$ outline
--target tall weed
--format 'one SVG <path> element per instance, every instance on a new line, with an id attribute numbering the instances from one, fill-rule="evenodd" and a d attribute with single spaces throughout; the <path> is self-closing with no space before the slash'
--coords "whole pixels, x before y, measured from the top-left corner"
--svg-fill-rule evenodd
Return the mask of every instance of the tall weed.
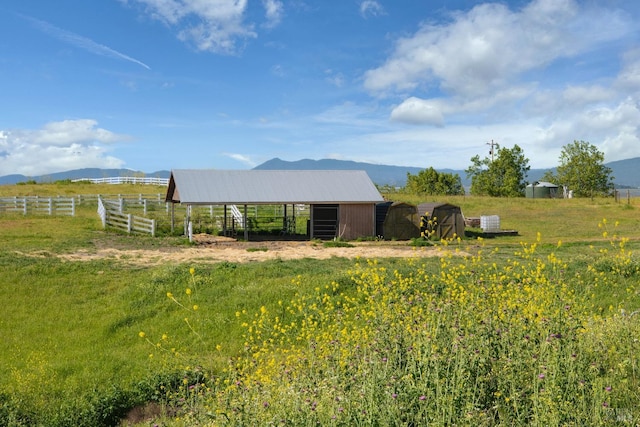
<path id="1" fill-rule="evenodd" d="M 538 253 L 541 236 L 508 256 L 481 248 L 476 255 L 463 257 L 446 247 L 436 272 L 417 259 L 406 260 L 406 266 L 391 270 L 373 260 L 359 260 L 351 272 L 349 284 L 333 282 L 285 302 L 263 307 L 254 314 L 243 311 L 236 313 L 246 330 L 243 355 L 231 359 L 225 369 L 210 378 L 207 388 L 197 396 L 197 402 L 171 421 L 173 425 L 590 425 L 640 421 L 640 383 L 638 362 L 640 351 L 640 316 L 636 315 L 637 289 L 625 285 L 621 290 L 618 275 L 637 275 L 637 270 L 591 266 L 577 273 L 552 252 Z M 608 259 L 615 267 L 636 264 L 616 234 L 610 242 L 615 251 L 598 252 L 595 259 L 603 266 Z M 602 310 L 596 301 L 603 289 L 618 292 L 618 306 Z M 299 277 L 292 284 L 302 287 Z"/>

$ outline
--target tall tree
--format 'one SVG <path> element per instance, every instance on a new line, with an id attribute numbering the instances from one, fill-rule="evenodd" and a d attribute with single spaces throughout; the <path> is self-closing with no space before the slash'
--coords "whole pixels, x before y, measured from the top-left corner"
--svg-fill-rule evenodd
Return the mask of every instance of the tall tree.
<path id="1" fill-rule="evenodd" d="M 457 174 L 438 172 L 432 167 L 421 171 L 417 175 L 413 175 L 407 172 L 407 181 L 405 187 L 405 191 L 410 194 L 429 195 L 465 195 L 460 176 Z"/>
<path id="2" fill-rule="evenodd" d="M 525 157 L 523 151 L 517 144 L 511 149 L 497 147 L 497 153 L 492 160 L 486 156 L 483 160 L 477 155 L 471 159 L 472 165 L 466 171 L 468 177 L 471 178 L 471 194 L 478 195 L 485 195 L 497 197 L 523 197 L 526 186 L 525 178 L 530 168 L 528 164 L 529 160 Z"/>
<path id="3" fill-rule="evenodd" d="M 604 154 L 593 145 L 588 142 L 574 140 L 573 143 L 565 145 L 562 149 L 560 157 L 560 165 L 557 167 L 556 174 L 550 173 L 544 177 L 557 184 L 566 186 L 578 197 L 593 197 L 597 195 L 610 195 L 614 187 L 613 182 L 612 170 L 603 164 L 604 160 Z"/>

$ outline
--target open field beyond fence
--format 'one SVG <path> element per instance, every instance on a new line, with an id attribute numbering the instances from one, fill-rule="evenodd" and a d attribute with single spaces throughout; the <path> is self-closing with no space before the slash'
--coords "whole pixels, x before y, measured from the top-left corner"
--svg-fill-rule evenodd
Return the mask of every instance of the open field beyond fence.
<path id="1" fill-rule="evenodd" d="M 556 200 L 500 199 L 462 197 L 443 200 L 461 206 L 465 216 L 499 215 L 502 228 L 518 230 L 519 235 L 485 240 L 465 239 L 425 247 L 434 257 L 370 259 L 274 259 L 266 262 L 206 261 L 209 251 L 226 249 L 189 245 L 184 237 L 129 235 L 103 228 L 94 201 L 78 203 L 75 217 L 13 214 L 0 215 L 0 297 L 5 303 L 0 322 L 0 425 L 93 426 L 124 424 L 125 417 L 142 425 L 510 425 L 637 425 L 640 421 L 640 259 L 640 200 L 586 199 Z M 0 186 L 0 197 L 94 194 L 129 195 L 155 192 L 139 186 L 114 186 L 90 184 Z M 142 252 L 154 253 L 159 262 L 135 262 Z M 247 244 L 246 249 L 272 251 L 270 245 Z M 360 245 L 405 245 L 410 242 L 371 242 Z M 415 203 L 430 200 L 394 195 L 397 199 Z M 194 255 L 188 260 L 174 256 L 187 250 Z M 320 243 L 308 242 L 318 252 L 326 250 Z M 119 254 L 96 259 L 95 253 Z"/>

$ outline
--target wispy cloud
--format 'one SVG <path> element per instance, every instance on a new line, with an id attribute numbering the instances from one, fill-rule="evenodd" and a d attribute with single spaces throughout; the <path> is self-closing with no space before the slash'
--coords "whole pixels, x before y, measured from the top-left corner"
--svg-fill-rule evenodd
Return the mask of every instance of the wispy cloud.
<path id="1" fill-rule="evenodd" d="M 131 62 L 150 70 L 151 68 L 143 62 L 111 48 L 96 42 L 88 38 L 57 27 L 47 22 L 39 20 L 35 18 L 23 15 L 23 17 L 33 23 L 36 28 L 48 35 L 71 45 L 97 55 Z"/>
<path id="2" fill-rule="evenodd" d="M 236 153 L 224 153 L 225 156 L 235 160 L 244 164 L 250 167 L 254 167 L 258 164 L 249 157 L 248 156 Z"/>
<path id="3" fill-rule="evenodd" d="M 360 5 L 360 12 L 363 17 L 384 15 L 385 11 L 382 5 L 378 1 L 372 0 L 363 0 Z"/>
<path id="4" fill-rule="evenodd" d="M 265 27 L 269 28 L 273 28 L 277 26 L 281 22 L 283 11 L 283 5 L 281 1 L 273 0 L 263 0 L 262 2 L 264 7 L 267 20 Z"/>

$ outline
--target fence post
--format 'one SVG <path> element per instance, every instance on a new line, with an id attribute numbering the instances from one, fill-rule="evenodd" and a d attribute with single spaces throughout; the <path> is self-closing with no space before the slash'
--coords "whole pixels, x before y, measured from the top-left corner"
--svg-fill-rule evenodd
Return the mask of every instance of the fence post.
<path id="1" fill-rule="evenodd" d="M 23 197 L 23 212 L 26 217 L 27 214 L 27 198 L 25 197 Z"/>
<path id="2" fill-rule="evenodd" d="M 102 201 L 102 199 L 100 195 L 98 195 L 98 209 L 97 211 L 102 221 L 103 227 L 104 228 L 106 228 L 107 218 L 107 212 L 105 207 Z"/>
<path id="3" fill-rule="evenodd" d="M 71 216 L 75 217 L 75 198 L 72 197 L 71 200 Z"/>
<path id="4" fill-rule="evenodd" d="M 151 233 L 152 237 L 155 237 L 156 225 L 156 221 L 157 220 L 153 219 L 151 221 Z"/>
<path id="5" fill-rule="evenodd" d="M 53 201 L 51 197 L 49 197 L 48 202 L 48 212 L 50 216 L 53 214 Z"/>

